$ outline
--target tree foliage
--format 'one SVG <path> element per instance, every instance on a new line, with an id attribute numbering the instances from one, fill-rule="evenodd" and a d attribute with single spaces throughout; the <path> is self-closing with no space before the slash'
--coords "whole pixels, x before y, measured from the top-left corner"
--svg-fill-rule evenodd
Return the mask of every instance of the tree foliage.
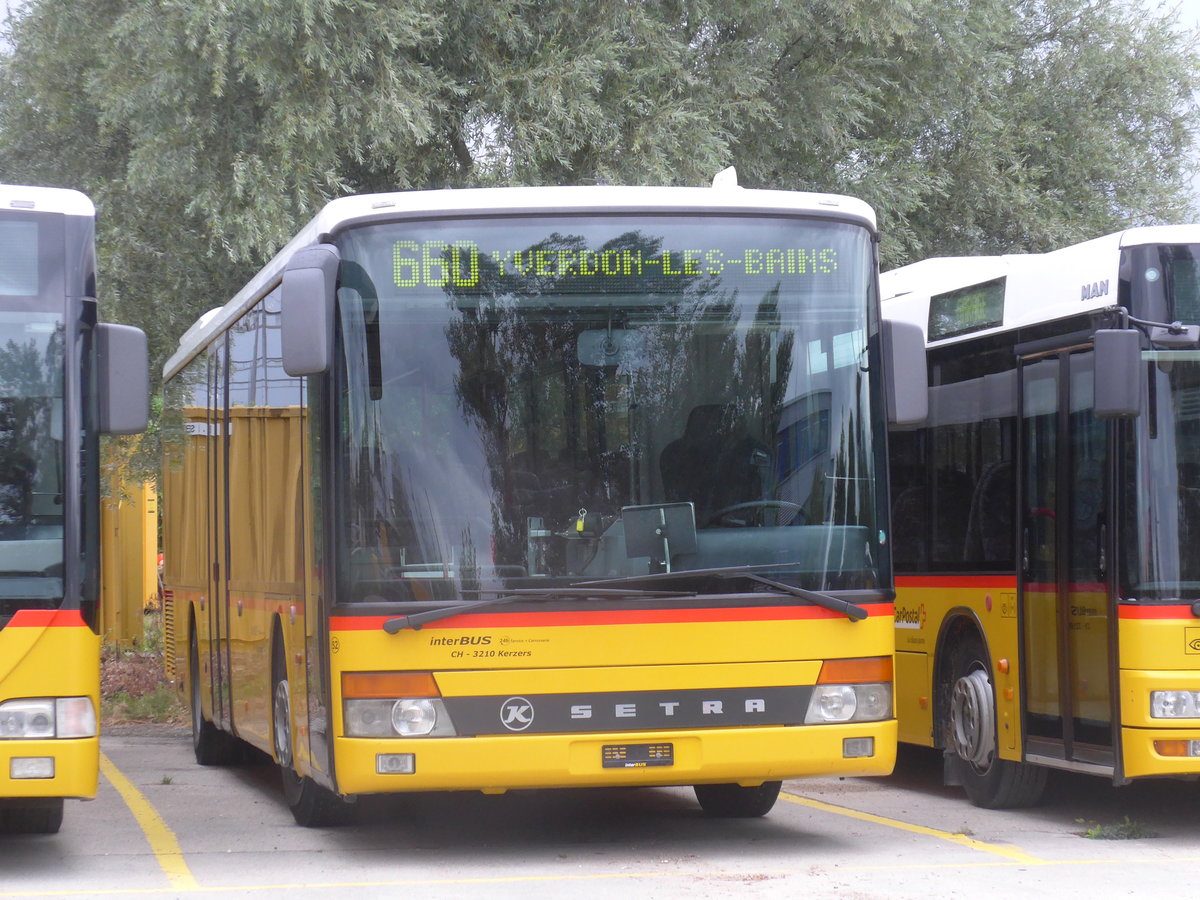
<path id="1" fill-rule="evenodd" d="M 105 314 L 146 327 L 158 363 L 197 314 L 222 302 L 328 198 L 349 192 L 499 184 L 571 183 L 704 184 L 721 167 L 735 163 L 749 186 L 843 192 L 863 197 L 880 212 L 885 266 L 932 254 L 1045 249 L 1135 223 L 1176 220 L 1190 213 L 1188 187 L 1198 72 L 1195 42 L 1163 13 L 1109 0 L 513 0 L 434 4 L 415 0 L 29 0 L 10 30 L 11 53 L 0 62 L 0 180 L 79 187 L 98 201 Z"/>

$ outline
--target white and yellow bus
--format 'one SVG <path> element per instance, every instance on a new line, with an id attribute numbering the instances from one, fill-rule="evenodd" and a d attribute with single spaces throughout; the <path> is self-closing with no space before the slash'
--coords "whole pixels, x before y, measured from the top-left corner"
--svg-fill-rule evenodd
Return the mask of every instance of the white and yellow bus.
<path id="1" fill-rule="evenodd" d="M 892 599 L 886 527 L 883 395 L 872 210 L 846 197 L 746 190 L 594 187 L 434 191 L 351 197 L 332 201 L 235 298 L 195 323 L 165 367 L 164 574 L 174 658 L 191 698 L 195 755 L 201 764 L 228 761 L 245 741 L 279 761 L 287 801 L 300 824 L 336 821 L 356 795 L 425 790 L 658 785 L 693 785 L 704 809 L 717 815 L 759 816 L 771 809 L 783 778 L 815 774 L 884 774 L 893 768 Z"/>
<path id="2" fill-rule="evenodd" d="M 99 434 L 141 431 L 147 418 L 147 353 L 144 335 L 137 329 L 98 322 L 94 241 L 94 207 L 88 198 L 74 190 L 0 185 L 0 830 L 53 833 L 62 825 L 64 798 L 92 798 L 97 788 L 99 757 Z"/>
<path id="3" fill-rule="evenodd" d="M 892 513 L 895 531 L 897 711 L 901 740 L 945 749 L 948 775 L 980 806 L 1003 807 L 1036 803 L 1050 768 L 1097 774 L 1119 785 L 1140 777 L 1200 775 L 1200 328 L 1200 226 L 1136 228 L 1045 254 L 929 259 L 882 275 L 884 317 L 917 325 L 926 330 L 930 398 L 927 422 L 891 432 Z"/>

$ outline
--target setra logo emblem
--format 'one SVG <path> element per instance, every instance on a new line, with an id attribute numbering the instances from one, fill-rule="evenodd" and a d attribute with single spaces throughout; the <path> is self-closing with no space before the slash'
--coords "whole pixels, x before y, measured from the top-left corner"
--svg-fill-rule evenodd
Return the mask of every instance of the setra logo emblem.
<path id="1" fill-rule="evenodd" d="M 500 709 L 501 722 L 508 730 L 516 732 L 525 730 L 532 724 L 534 717 L 534 711 L 532 703 L 524 697 L 511 697 L 503 702 Z"/>

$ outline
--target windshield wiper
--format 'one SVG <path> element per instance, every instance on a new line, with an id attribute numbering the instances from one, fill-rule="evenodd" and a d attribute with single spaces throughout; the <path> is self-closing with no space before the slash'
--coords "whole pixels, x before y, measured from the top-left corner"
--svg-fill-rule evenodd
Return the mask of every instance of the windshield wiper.
<path id="1" fill-rule="evenodd" d="M 471 602 L 455 604 L 408 615 L 390 618 L 383 623 L 383 630 L 391 635 L 405 629 L 420 630 L 423 625 L 475 610 L 521 600 L 549 600 L 562 598 L 639 599 L 672 598 L 694 596 L 694 592 L 580 587 L 561 588 L 532 588 L 499 593 L 495 596 Z"/>
<path id="2" fill-rule="evenodd" d="M 581 586 L 652 582 L 685 579 L 689 577 L 716 577 L 726 579 L 744 578 L 842 614 L 854 623 L 868 618 L 868 612 L 863 607 L 827 593 L 791 585 L 765 577 L 762 572 L 776 572 L 789 567 L 785 565 L 768 565 L 685 570 L 625 577 L 581 583 Z"/>

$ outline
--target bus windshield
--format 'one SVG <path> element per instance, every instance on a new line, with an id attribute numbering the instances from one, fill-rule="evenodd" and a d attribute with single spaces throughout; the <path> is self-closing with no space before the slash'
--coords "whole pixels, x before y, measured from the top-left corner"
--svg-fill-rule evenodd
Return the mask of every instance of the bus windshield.
<path id="1" fill-rule="evenodd" d="M 342 234 L 339 294 L 343 353 L 338 377 L 335 514 L 343 598 L 360 601 L 410 601 L 480 590 L 556 585 L 666 571 L 752 565 L 779 566 L 791 583 L 816 589 L 873 587 L 881 582 L 875 466 L 881 442 L 870 407 L 867 342 L 872 260 L 869 232 L 860 227 L 826 221 L 760 217 L 713 218 L 626 216 L 496 218 L 363 226 Z"/>
<path id="2" fill-rule="evenodd" d="M 1141 511 L 1136 515 L 1126 515 L 1126 532 L 1122 544 L 1125 560 L 1122 593 L 1125 598 L 1144 600 L 1200 599 L 1200 557 L 1193 551 L 1200 537 L 1200 350 L 1147 350 L 1143 352 L 1148 381 L 1146 413 L 1135 420 L 1137 439 L 1129 444 L 1124 479 L 1125 509 Z M 1134 314 L 1156 321 L 1200 322 L 1200 244 L 1138 246 L 1127 252 L 1127 267 L 1132 273 L 1131 298 Z"/>
<path id="3" fill-rule="evenodd" d="M 63 600 L 63 500 L 61 487 L 63 467 L 63 318 L 59 314 L 0 311 L 0 617 L 7 617 L 24 608 L 55 609 Z"/>

